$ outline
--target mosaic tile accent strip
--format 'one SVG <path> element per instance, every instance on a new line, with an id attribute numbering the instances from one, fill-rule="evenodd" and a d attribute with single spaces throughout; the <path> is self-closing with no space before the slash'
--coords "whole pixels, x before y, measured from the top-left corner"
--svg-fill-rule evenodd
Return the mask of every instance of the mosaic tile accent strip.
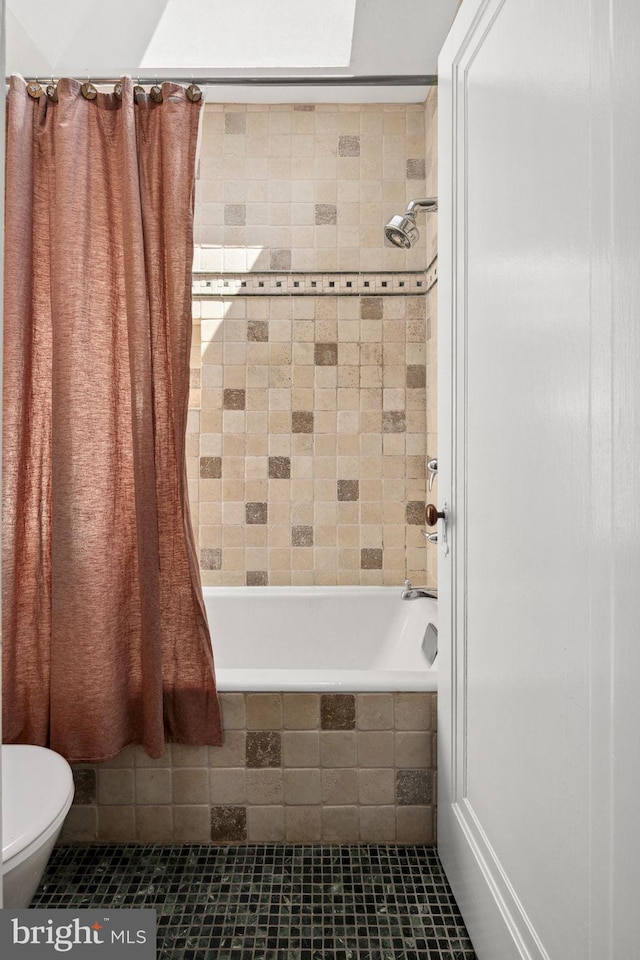
<path id="1" fill-rule="evenodd" d="M 375 845 L 321 846 L 287 844 L 232 846 L 138 844 L 56 848 L 31 906 L 35 908 L 156 908 L 158 920 L 158 960 L 235 960 L 475 960 L 475 953 L 435 849 L 418 846 L 388 847 Z"/>
<path id="2" fill-rule="evenodd" d="M 259 273 L 219 273 L 193 272 L 192 292 L 194 299 L 200 300 L 217 297 L 226 299 L 230 297 L 281 296 L 337 296 L 384 295 L 388 296 L 427 293 L 437 278 L 437 265 L 432 265 L 429 271 L 382 273 L 369 272 L 363 273 L 303 273 L 271 271 Z"/>

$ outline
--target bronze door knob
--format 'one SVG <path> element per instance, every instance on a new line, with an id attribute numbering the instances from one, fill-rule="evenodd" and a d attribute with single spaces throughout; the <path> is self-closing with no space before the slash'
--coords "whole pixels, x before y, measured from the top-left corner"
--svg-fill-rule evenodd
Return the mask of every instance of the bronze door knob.
<path id="1" fill-rule="evenodd" d="M 433 504 L 427 504 L 425 508 L 425 524 L 428 526 L 433 526 L 437 524 L 438 519 L 442 519 L 446 516 L 444 510 L 438 511 L 437 507 Z"/>

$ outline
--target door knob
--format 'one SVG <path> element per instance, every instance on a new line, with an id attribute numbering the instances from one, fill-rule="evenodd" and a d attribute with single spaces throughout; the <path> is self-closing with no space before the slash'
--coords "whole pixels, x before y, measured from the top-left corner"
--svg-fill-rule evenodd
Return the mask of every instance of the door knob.
<path id="1" fill-rule="evenodd" d="M 425 522 L 427 526 L 432 526 L 436 525 L 438 520 L 445 518 L 445 510 L 439 511 L 434 504 L 427 504 L 425 508 Z"/>

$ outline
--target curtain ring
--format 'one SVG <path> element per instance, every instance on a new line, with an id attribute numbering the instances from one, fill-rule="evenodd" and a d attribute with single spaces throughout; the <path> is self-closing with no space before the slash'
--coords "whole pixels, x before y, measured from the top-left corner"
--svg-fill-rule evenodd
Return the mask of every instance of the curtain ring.
<path id="1" fill-rule="evenodd" d="M 144 97 L 145 93 L 144 87 L 138 82 L 133 88 L 133 92 L 134 102 L 138 102 L 142 98 Z"/>
<path id="2" fill-rule="evenodd" d="M 162 88 L 159 84 L 154 84 L 150 89 L 150 96 L 152 100 L 156 103 L 161 103 L 163 100 L 163 95 Z"/>
<path id="3" fill-rule="evenodd" d="M 57 87 L 53 81 L 53 77 L 51 83 L 47 86 L 46 90 L 46 94 L 49 99 L 53 102 L 58 102 L 58 94 Z"/>
<path id="4" fill-rule="evenodd" d="M 123 87 L 122 82 L 119 81 L 115 83 L 113 93 L 117 100 L 122 100 Z"/>
<path id="5" fill-rule="evenodd" d="M 197 85 L 193 83 L 186 88 L 186 95 L 188 99 L 192 102 L 197 102 L 201 99 L 202 95 L 202 91 Z"/>
<path id="6" fill-rule="evenodd" d="M 26 88 L 29 96 L 34 99 L 39 99 L 42 93 L 42 89 L 38 81 L 37 80 L 28 82 Z"/>
<path id="7" fill-rule="evenodd" d="M 84 98 L 90 101 L 96 99 L 97 95 L 97 89 L 91 82 L 87 82 L 81 85 L 81 92 Z"/>

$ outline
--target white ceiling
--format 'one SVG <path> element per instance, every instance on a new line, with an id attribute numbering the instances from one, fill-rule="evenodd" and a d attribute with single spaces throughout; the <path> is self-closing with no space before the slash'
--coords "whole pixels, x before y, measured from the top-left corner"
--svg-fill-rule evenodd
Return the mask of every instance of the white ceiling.
<path id="1" fill-rule="evenodd" d="M 7 71 L 34 78 L 67 75 L 86 77 L 131 75 L 149 79 L 164 76 L 205 77 L 273 74 L 303 76 L 436 75 L 438 54 L 454 16 L 459 0 L 188 0 L 55 0 L 7 0 Z M 425 87 L 303 87 L 297 93 L 289 87 L 230 87 L 211 85 L 208 98 L 231 101 L 303 100 L 310 101 L 424 100 Z"/>

